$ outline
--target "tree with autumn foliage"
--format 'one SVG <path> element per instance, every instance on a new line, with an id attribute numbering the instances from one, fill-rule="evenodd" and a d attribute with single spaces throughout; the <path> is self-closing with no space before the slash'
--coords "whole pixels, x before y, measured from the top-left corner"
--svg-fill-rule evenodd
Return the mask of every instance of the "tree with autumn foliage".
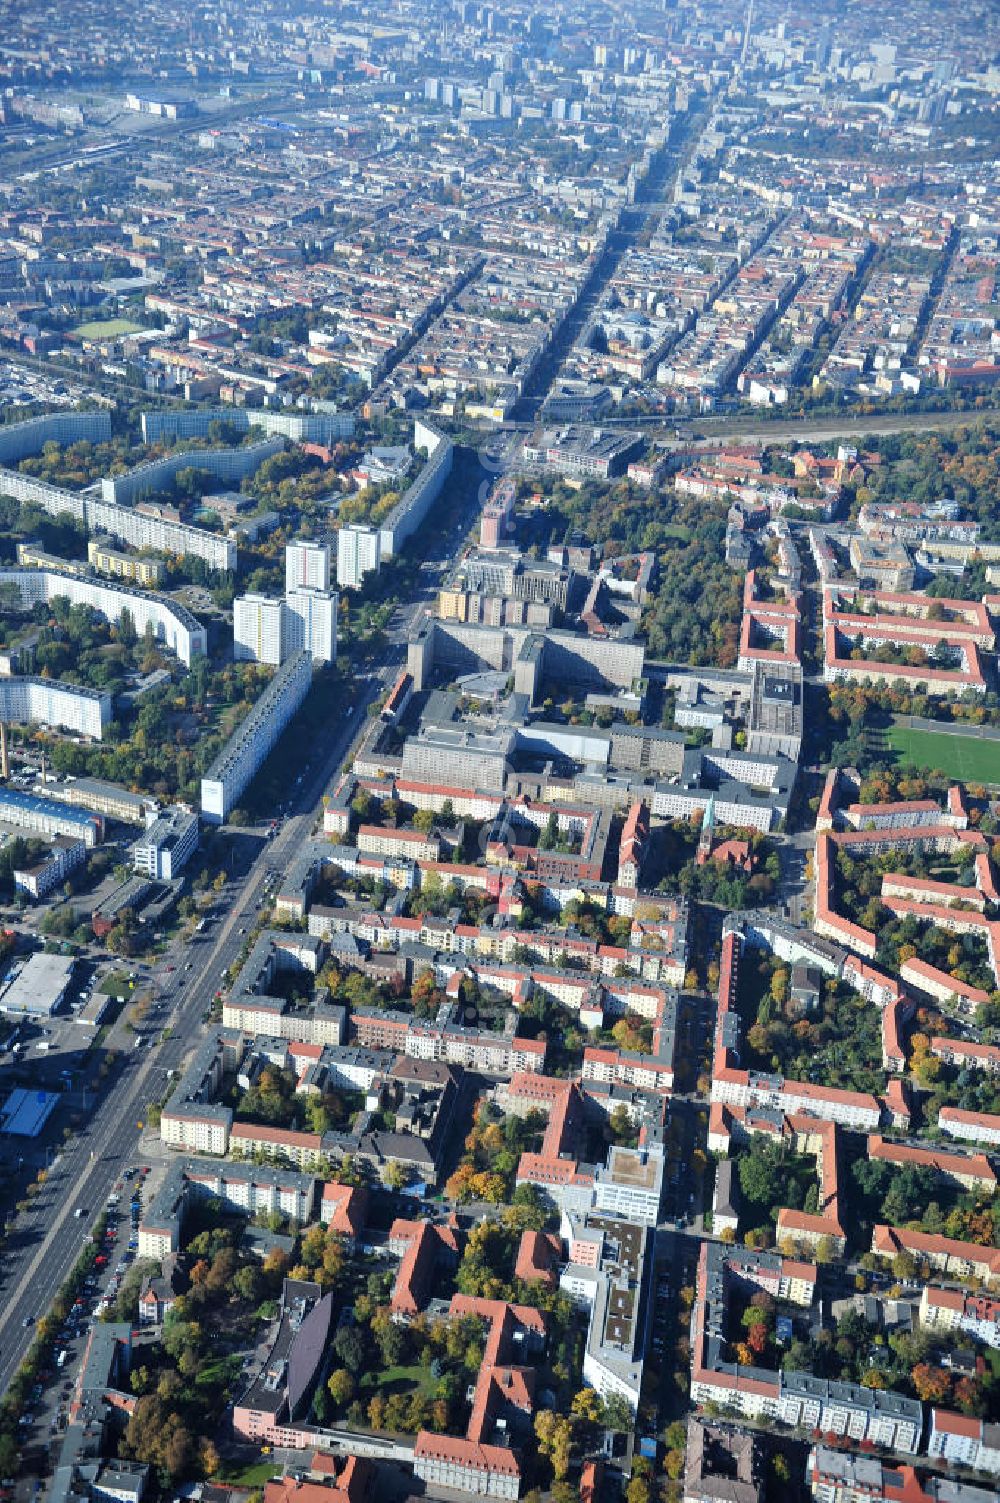
<path id="1" fill-rule="evenodd" d="M 969 1377 L 962 1377 L 955 1382 L 952 1397 L 954 1402 L 962 1413 L 976 1417 L 983 1417 L 986 1411 L 986 1397 L 981 1383 L 976 1379 Z"/>
<path id="2" fill-rule="evenodd" d="M 307 1230 L 300 1245 L 300 1262 L 295 1272 L 296 1277 L 318 1281 L 325 1290 L 332 1288 L 339 1282 L 345 1267 L 345 1253 L 341 1235 L 317 1222 Z"/>
<path id="3" fill-rule="evenodd" d="M 556 1414 L 554 1410 L 540 1410 L 535 1414 L 534 1427 L 539 1453 L 549 1459 L 556 1480 L 565 1478 L 569 1469 L 572 1444 L 572 1422 L 568 1417 Z"/>
<path id="4" fill-rule="evenodd" d="M 458 1201 L 481 1200 L 499 1204 L 510 1198 L 518 1162 L 522 1153 L 538 1148 L 545 1123 L 544 1115 L 536 1111 L 522 1117 L 502 1114 L 493 1102 L 484 1097 L 478 1104 L 471 1129 L 466 1138 L 462 1160 L 445 1185 L 448 1195 Z"/>
<path id="5" fill-rule="evenodd" d="M 501 1176 L 487 1172 L 478 1172 L 470 1165 L 461 1163 L 454 1173 L 446 1181 L 445 1190 L 448 1197 L 461 1203 L 473 1200 L 488 1202 L 494 1204 L 501 1204 L 506 1196 L 506 1184 Z"/>
<path id="6" fill-rule="evenodd" d="M 750 1327 L 747 1334 L 747 1343 L 754 1357 L 759 1358 L 767 1349 L 769 1337 L 766 1325 L 761 1324 Z"/>
<path id="7" fill-rule="evenodd" d="M 433 969 L 427 968 L 420 972 L 414 980 L 411 991 L 411 1003 L 415 1015 L 420 1018 L 435 1017 L 445 996 L 437 986 Z"/>
<path id="8" fill-rule="evenodd" d="M 571 1403 L 570 1410 L 572 1417 L 585 1425 L 596 1427 L 602 1424 L 604 1413 L 604 1405 L 600 1396 L 593 1388 L 585 1387 L 576 1393 Z"/>
<path id="9" fill-rule="evenodd" d="M 925 1402 L 941 1403 L 949 1396 L 951 1389 L 951 1375 L 945 1369 L 923 1362 L 916 1365 L 911 1371 L 910 1377 L 917 1397 Z"/>

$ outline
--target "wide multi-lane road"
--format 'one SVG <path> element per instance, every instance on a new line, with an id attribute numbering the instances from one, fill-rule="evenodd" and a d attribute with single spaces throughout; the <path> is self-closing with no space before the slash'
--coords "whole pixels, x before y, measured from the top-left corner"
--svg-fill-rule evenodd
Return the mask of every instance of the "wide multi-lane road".
<path id="1" fill-rule="evenodd" d="M 332 729 L 328 750 L 297 794 L 292 813 L 273 840 L 266 841 L 244 877 L 228 884 L 223 896 L 229 910 L 211 941 L 177 942 L 162 959 L 176 969 L 158 974 L 149 1015 L 136 1035 L 140 1043 L 128 1051 L 85 1129 L 60 1153 L 31 1208 L 15 1219 L 0 1266 L 0 1392 L 5 1391 L 32 1339 L 32 1323 L 45 1314 L 88 1237 L 90 1227 L 125 1165 L 135 1157 L 148 1104 L 164 1096 L 170 1070 L 178 1069 L 203 1028 L 203 1018 L 224 975 L 245 944 L 244 933 L 264 903 L 268 873 L 287 869 L 308 837 L 322 793 L 340 765 L 378 685 L 366 684 L 353 715 Z M 169 1028 L 169 1035 L 162 1044 L 155 1041 Z M 74 1212 L 82 1205 L 86 1214 L 79 1219 Z"/>
<path id="2" fill-rule="evenodd" d="M 367 709 L 403 663 L 406 639 L 461 545 L 476 499 L 470 494 L 462 517 L 446 535 L 430 540 L 429 559 L 414 598 L 396 609 L 388 630 L 385 650 L 369 677 L 362 680 L 352 706 L 329 727 L 329 740 L 316 752 L 301 785 L 289 790 L 286 819 L 273 839 L 264 841 L 245 874 L 228 882 L 219 900 L 227 911 L 211 938 L 175 941 L 157 964 L 150 1012 L 136 1033 L 140 1043 L 128 1051 L 86 1126 L 57 1157 L 44 1186 L 27 1211 L 15 1219 L 0 1264 L 0 1394 L 4 1393 L 33 1339 L 33 1322 L 45 1314 L 88 1238 L 90 1228 L 125 1166 L 137 1158 L 147 1106 L 165 1095 L 171 1070 L 179 1070 L 205 1029 L 204 1018 L 225 974 L 240 955 L 249 928 L 270 898 L 267 888 L 270 874 L 286 872 L 311 834 L 325 793 L 369 723 Z M 86 1209 L 83 1218 L 74 1214 L 80 1205 Z"/>

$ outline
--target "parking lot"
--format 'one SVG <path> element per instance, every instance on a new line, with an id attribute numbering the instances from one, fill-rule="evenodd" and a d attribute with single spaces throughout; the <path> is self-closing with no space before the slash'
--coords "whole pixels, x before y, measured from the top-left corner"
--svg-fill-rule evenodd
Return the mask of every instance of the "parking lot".
<path id="1" fill-rule="evenodd" d="M 30 1396 L 30 1408 L 22 1417 L 18 1427 L 18 1440 L 25 1449 L 56 1447 L 70 1419 L 71 1408 L 76 1398 L 89 1332 L 96 1321 L 113 1313 L 112 1308 L 128 1270 L 137 1256 L 138 1226 L 145 1197 L 145 1176 L 138 1169 L 129 1169 L 116 1184 L 107 1207 L 107 1229 L 96 1256 L 94 1269 L 85 1281 L 71 1309 L 54 1337 L 50 1362 L 43 1367 Z M 96 1220 L 102 1207 L 81 1206 L 82 1219 Z"/>

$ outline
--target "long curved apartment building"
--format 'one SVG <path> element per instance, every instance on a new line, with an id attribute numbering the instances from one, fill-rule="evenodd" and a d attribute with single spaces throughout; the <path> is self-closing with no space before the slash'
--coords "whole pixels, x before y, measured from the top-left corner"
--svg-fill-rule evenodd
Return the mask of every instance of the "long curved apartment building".
<path id="1" fill-rule="evenodd" d="M 41 602 L 47 603 L 58 597 L 67 597 L 71 603 L 89 606 L 110 622 L 118 622 L 124 611 L 128 609 L 140 637 L 150 628 L 158 643 L 172 651 L 188 667 L 193 658 L 207 652 L 207 632 L 190 611 L 180 604 L 160 595 L 97 579 L 76 576 L 53 569 L 23 567 L 0 570 L 0 584 L 14 585 L 18 590 L 23 604 L 29 607 Z"/>

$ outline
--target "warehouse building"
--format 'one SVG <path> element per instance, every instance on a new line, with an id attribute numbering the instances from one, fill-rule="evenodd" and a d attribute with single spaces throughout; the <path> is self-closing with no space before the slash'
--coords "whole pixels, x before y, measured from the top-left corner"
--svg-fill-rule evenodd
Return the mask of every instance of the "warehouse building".
<path id="1" fill-rule="evenodd" d="M 58 1010 L 71 983 L 75 964 L 74 958 L 37 952 L 12 966 L 0 991 L 0 1011 L 11 1014 L 35 1017 L 50 1017 Z"/>

